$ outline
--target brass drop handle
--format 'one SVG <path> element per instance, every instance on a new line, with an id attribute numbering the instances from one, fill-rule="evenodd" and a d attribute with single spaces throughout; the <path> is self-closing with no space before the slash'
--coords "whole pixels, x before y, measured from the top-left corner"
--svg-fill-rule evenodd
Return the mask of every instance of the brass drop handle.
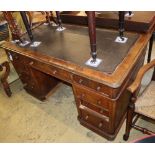
<path id="1" fill-rule="evenodd" d="M 31 88 L 34 89 L 35 84 L 32 82 L 31 84 Z"/>
<path id="2" fill-rule="evenodd" d="M 83 80 L 81 78 L 79 81 L 79 84 L 82 84 Z"/>
<path id="3" fill-rule="evenodd" d="M 103 125 L 103 123 L 100 122 L 98 126 L 100 129 Z"/>
<path id="4" fill-rule="evenodd" d="M 88 106 L 89 105 L 86 101 L 85 104 L 85 106 Z"/>
<path id="5" fill-rule="evenodd" d="M 55 69 L 53 72 L 54 76 L 57 72 Z"/>
<path id="6" fill-rule="evenodd" d="M 99 99 L 97 102 L 98 105 L 101 105 L 101 101 Z"/>
<path id="7" fill-rule="evenodd" d="M 12 56 L 15 57 L 13 58 L 17 60 L 19 57 L 16 53 L 13 53 Z M 10 55 L 11 55 L 11 54 L 10 53 Z"/>
<path id="8" fill-rule="evenodd" d="M 84 98 L 85 96 L 85 94 L 81 94 L 81 98 Z"/>
<path id="9" fill-rule="evenodd" d="M 85 118 L 85 120 L 88 120 L 89 116 L 87 115 Z"/>
<path id="10" fill-rule="evenodd" d="M 17 60 L 19 58 L 18 54 L 17 56 L 16 54 L 14 58 Z"/>
<path id="11" fill-rule="evenodd" d="M 32 60 L 29 64 L 29 65 L 33 65 L 34 63 Z"/>
<path id="12" fill-rule="evenodd" d="M 101 87 L 99 85 L 97 88 L 97 91 L 100 91 Z"/>
<path id="13" fill-rule="evenodd" d="M 103 114 L 103 110 L 101 108 L 100 113 Z"/>

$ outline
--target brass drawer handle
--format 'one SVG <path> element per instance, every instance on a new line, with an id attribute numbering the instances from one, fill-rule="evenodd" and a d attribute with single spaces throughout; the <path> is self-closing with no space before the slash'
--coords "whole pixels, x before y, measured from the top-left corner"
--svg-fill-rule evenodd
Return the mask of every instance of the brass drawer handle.
<path id="1" fill-rule="evenodd" d="M 85 106 L 88 106 L 89 105 L 86 101 L 85 104 Z"/>
<path id="2" fill-rule="evenodd" d="M 84 98 L 85 96 L 85 94 L 81 94 L 81 98 Z"/>
<path id="3" fill-rule="evenodd" d="M 85 120 L 88 120 L 89 116 L 87 115 L 85 118 Z"/>
<path id="4" fill-rule="evenodd" d="M 20 58 L 18 57 L 20 56 L 16 55 L 14 57 L 16 60 Z"/>
<path id="5" fill-rule="evenodd" d="M 98 126 L 100 129 L 103 125 L 103 123 L 100 122 Z"/>
<path id="6" fill-rule="evenodd" d="M 54 76 L 57 72 L 55 69 L 53 72 L 53 74 Z"/>
<path id="7" fill-rule="evenodd" d="M 98 105 L 101 105 L 101 101 L 99 99 L 97 102 Z"/>
<path id="8" fill-rule="evenodd" d="M 19 57 L 16 53 L 12 53 L 12 57 L 17 60 Z"/>
<path id="9" fill-rule="evenodd" d="M 97 91 L 100 91 L 101 89 L 101 87 L 99 85 L 97 88 Z"/>
<path id="10" fill-rule="evenodd" d="M 81 78 L 79 81 L 79 84 L 82 84 L 83 80 Z"/>
<path id="11" fill-rule="evenodd" d="M 34 63 L 32 60 L 29 64 L 29 65 L 33 65 Z"/>
<path id="12" fill-rule="evenodd" d="M 103 110 L 101 108 L 100 113 L 103 114 Z"/>

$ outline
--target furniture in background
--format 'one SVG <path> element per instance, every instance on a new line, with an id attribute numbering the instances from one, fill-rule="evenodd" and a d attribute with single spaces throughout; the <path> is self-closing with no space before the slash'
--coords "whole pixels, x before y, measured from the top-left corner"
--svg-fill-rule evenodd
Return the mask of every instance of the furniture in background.
<path id="1" fill-rule="evenodd" d="M 127 114 L 126 126 L 126 130 L 125 134 L 123 138 L 124 140 L 128 140 L 130 132 L 131 129 L 134 128 L 144 133 L 145 134 L 155 134 L 155 131 L 150 131 L 149 129 L 142 127 L 139 126 L 135 124 L 138 119 L 141 116 L 145 116 L 148 120 L 148 118 L 155 121 L 155 70 L 153 70 L 153 74 L 152 79 L 148 87 L 146 87 L 146 88 L 140 96 L 138 96 L 139 94 L 140 89 L 141 85 L 141 82 L 144 76 L 150 69 L 155 67 L 155 60 L 154 60 L 149 63 L 143 66 L 139 71 L 133 83 L 128 87 L 128 91 L 130 92 L 130 101 Z M 149 98 L 149 103 L 148 101 Z"/>
<path id="2" fill-rule="evenodd" d="M 0 64 L 0 71 L 6 70 L 4 72 L 0 77 L 1 82 L 5 92 L 6 93 L 8 97 L 10 97 L 12 93 L 10 89 L 10 87 L 7 80 L 10 73 L 10 69 L 9 62 L 6 61 Z"/>
<path id="3" fill-rule="evenodd" d="M 9 11 L 3 11 L 3 14 L 5 18 L 8 23 L 9 28 L 12 36 L 12 40 L 20 40 L 18 41 L 23 42 L 23 40 L 21 40 L 22 33 L 21 30 L 18 25 L 16 20 L 13 16 L 13 12 Z"/>
<path id="4" fill-rule="evenodd" d="M 2 74 L 0 76 L 0 80 L 5 92 L 7 95 L 8 96 L 10 97 L 11 95 L 11 91 L 7 80 L 10 73 L 10 69 L 9 62 L 7 60 L 0 59 L 1 60 L 3 61 L 1 62 L 0 60 L 0 72 L 2 72 Z M 2 16 L 2 13 L 0 16 L 0 41 L 8 40 L 9 38 L 9 34 L 8 25 L 7 23 Z"/>
<path id="5" fill-rule="evenodd" d="M 132 143 L 155 143 L 155 135 L 149 135 L 151 136 L 146 136 L 139 139 L 133 141 Z"/>
<path id="6" fill-rule="evenodd" d="M 147 62 L 149 63 L 151 61 L 151 57 L 153 45 L 154 37 L 154 33 L 153 33 L 150 39 L 149 44 L 148 55 Z"/>

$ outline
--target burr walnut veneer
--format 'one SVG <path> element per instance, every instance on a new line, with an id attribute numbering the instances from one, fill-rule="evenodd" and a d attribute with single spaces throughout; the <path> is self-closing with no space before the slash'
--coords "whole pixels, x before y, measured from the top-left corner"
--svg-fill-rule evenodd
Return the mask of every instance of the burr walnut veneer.
<path id="1" fill-rule="evenodd" d="M 88 31 L 87 27 L 71 25 L 67 24 L 62 26 L 66 27 L 66 30 L 61 32 L 57 32 L 55 27 L 42 25 L 33 30 L 34 40 L 42 41 L 42 44 L 38 47 L 33 48 L 28 46 L 24 47 L 19 47 L 18 45 L 8 42 L 2 42 L 1 47 L 5 49 L 13 64 L 23 84 L 25 89 L 28 93 L 41 100 L 45 100 L 47 95 L 61 80 L 69 83 L 72 85 L 76 102 L 78 113 L 78 118 L 81 124 L 102 136 L 110 140 L 114 140 L 125 117 L 129 100 L 129 94 L 126 89 L 134 79 L 137 72 L 142 65 L 143 65 L 147 43 L 151 36 L 153 30 L 146 34 L 130 33 L 126 32 L 124 35 L 129 38 L 126 44 L 115 43 L 114 41 L 118 34 L 118 31 L 103 29 L 96 29 L 97 39 L 97 48 L 98 58 L 102 59 L 102 63 L 96 68 L 85 65 L 85 62 L 91 57 L 89 51 L 90 51 Z M 26 38 L 28 36 L 22 36 Z"/>

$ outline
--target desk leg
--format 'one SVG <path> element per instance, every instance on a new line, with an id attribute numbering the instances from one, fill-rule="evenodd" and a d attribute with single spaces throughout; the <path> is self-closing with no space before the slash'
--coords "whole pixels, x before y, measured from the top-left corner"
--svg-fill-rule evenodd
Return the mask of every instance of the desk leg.
<path id="1" fill-rule="evenodd" d="M 88 11 L 87 14 L 88 18 L 88 22 L 89 34 L 90 41 L 91 53 L 93 60 L 93 62 L 96 62 L 97 53 L 96 50 L 96 25 L 95 16 L 95 12 L 93 11 Z"/>
<path id="2" fill-rule="evenodd" d="M 2 71 L 4 67 L 5 69 L 6 67 L 6 70 L 4 74 L 3 74 L 1 78 L 1 82 L 6 93 L 8 97 L 10 97 L 12 93 L 10 89 L 9 85 L 7 81 L 8 76 L 10 72 L 10 67 L 8 62 L 6 60 L 4 63 L 0 64 L 0 71 Z"/>

